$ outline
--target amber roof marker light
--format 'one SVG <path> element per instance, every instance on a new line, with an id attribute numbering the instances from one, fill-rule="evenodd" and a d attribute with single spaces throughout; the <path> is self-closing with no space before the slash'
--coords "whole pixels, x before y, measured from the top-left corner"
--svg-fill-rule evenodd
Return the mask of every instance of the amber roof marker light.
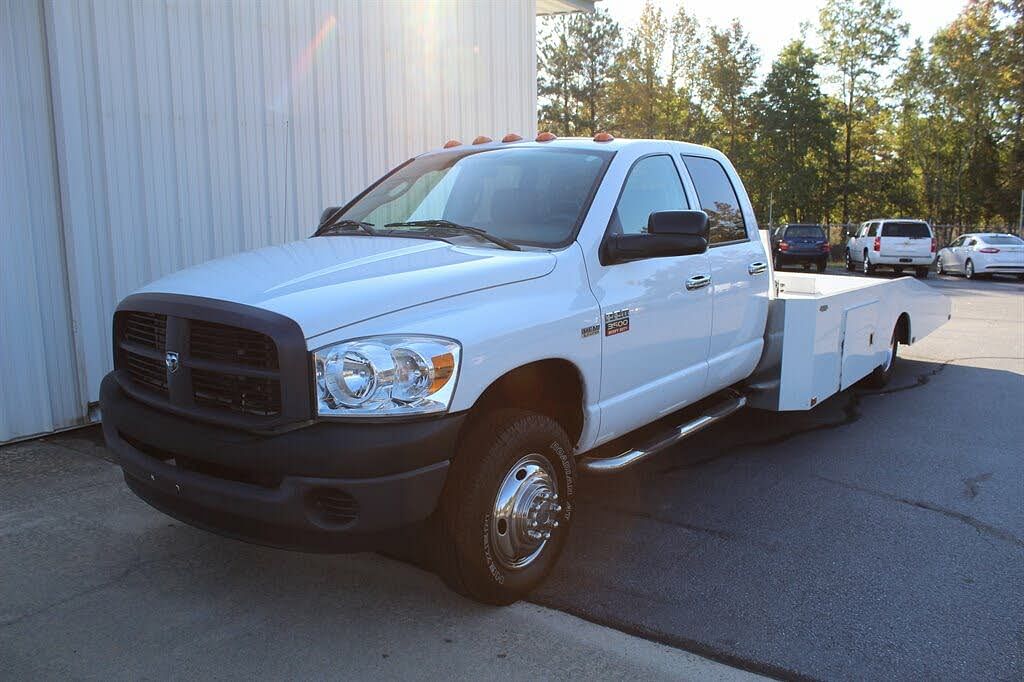
<path id="1" fill-rule="evenodd" d="M 449 139 L 443 146 L 444 149 L 447 149 L 459 146 L 462 144 L 459 140 L 453 139 Z"/>
<path id="2" fill-rule="evenodd" d="M 598 142 L 609 142 L 615 139 L 610 133 L 604 132 L 600 132 L 593 136 L 593 141 Z"/>
<path id="3" fill-rule="evenodd" d="M 477 145 L 492 142 L 492 138 L 482 135 L 480 135 L 473 140 L 472 144 Z"/>
<path id="4" fill-rule="evenodd" d="M 536 142 L 547 142 L 552 141 L 557 139 L 557 136 L 552 133 L 548 131 L 540 132 L 535 139 Z"/>
<path id="5" fill-rule="evenodd" d="M 520 141 L 524 138 L 516 133 L 508 133 L 501 139 L 502 143 L 508 143 Z"/>

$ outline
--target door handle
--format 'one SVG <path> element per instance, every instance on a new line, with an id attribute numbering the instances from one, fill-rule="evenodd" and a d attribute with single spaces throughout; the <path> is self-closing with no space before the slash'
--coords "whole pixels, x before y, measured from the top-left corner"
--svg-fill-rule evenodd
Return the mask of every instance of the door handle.
<path id="1" fill-rule="evenodd" d="M 748 267 L 748 273 L 751 275 L 755 275 L 763 273 L 766 271 L 767 267 L 766 263 L 762 262 L 752 262 Z"/>
<path id="2" fill-rule="evenodd" d="M 686 290 L 696 290 L 708 286 L 711 282 L 711 277 L 708 275 L 697 275 L 689 278 L 686 283 Z"/>

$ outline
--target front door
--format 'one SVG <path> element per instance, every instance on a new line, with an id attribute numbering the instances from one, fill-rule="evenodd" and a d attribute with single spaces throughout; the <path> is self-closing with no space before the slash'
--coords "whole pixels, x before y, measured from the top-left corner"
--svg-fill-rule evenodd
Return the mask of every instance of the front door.
<path id="1" fill-rule="evenodd" d="M 591 274 L 591 285 L 601 307 L 603 347 L 600 439 L 604 442 L 700 399 L 705 389 L 712 310 L 709 261 L 706 254 L 684 256 L 655 258 L 601 266 Z M 675 160 L 669 154 L 656 154 L 639 158 L 629 170 L 608 226 L 608 233 L 633 234 L 646 232 L 649 214 L 656 211 L 689 208 Z"/>

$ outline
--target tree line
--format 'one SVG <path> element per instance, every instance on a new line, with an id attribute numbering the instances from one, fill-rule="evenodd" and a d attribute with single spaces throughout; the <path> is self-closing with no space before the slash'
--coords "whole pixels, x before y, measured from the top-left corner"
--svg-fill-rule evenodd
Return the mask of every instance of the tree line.
<path id="1" fill-rule="evenodd" d="M 909 28 L 890 0 L 825 0 L 816 26 L 807 25 L 782 50 L 762 79 L 759 75 L 761 55 L 738 19 L 725 26 L 706 26 L 682 4 L 669 15 L 647 2 L 635 27 L 625 31 L 605 10 L 552 17 L 540 23 L 538 84 L 540 128 L 566 137 L 608 131 L 618 136 L 682 140 L 715 147 L 726 153 L 739 170 L 762 223 L 796 222 L 849 223 L 885 216 L 921 217 L 938 224 L 1004 227 L 1017 225 L 1024 168 L 1024 0 L 970 0 L 959 15 L 926 43 L 918 40 L 907 50 L 900 48 Z M 806 39 L 810 31 L 817 32 L 817 50 Z"/>

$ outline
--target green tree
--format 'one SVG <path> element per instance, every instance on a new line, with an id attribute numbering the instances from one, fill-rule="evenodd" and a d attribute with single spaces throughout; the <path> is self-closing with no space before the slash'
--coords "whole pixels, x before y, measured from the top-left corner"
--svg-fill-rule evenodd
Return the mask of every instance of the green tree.
<path id="1" fill-rule="evenodd" d="M 781 51 L 758 94 L 759 103 L 756 127 L 760 134 L 756 155 L 760 188 L 757 196 L 762 205 L 770 192 L 775 199 L 774 215 L 782 220 L 799 221 L 823 221 L 827 216 L 830 199 L 824 192 L 824 180 L 829 170 L 829 154 L 835 144 L 836 132 L 828 115 L 827 101 L 821 91 L 816 71 L 818 56 L 800 38 L 792 41 Z"/>
<path id="2" fill-rule="evenodd" d="M 607 107 L 607 90 L 611 75 L 611 68 L 621 47 L 621 31 L 619 26 L 604 9 L 598 8 L 595 12 L 575 14 L 569 24 L 574 59 L 578 70 L 578 78 L 574 95 L 579 104 L 577 126 L 578 131 L 592 135 L 608 126 L 610 122 Z"/>
<path id="3" fill-rule="evenodd" d="M 703 72 L 707 103 L 717 130 L 714 140 L 729 157 L 737 156 L 739 144 L 749 139 L 752 106 L 752 93 L 756 86 L 755 75 L 760 59 L 758 51 L 736 18 L 726 29 L 711 28 L 708 55 L 703 61 Z"/>
<path id="4" fill-rule="evenodd" d="M 575 134 L 579 105 L 577 99 L 578 51 L 572 43 L 571 20 L 569 15 L 559 15 L 546 22 L 545 32 L 540 42 L 538 61 L 539 127 L 563 136 Z"/>
<path id="5" fill-rule="evenodd" d="M 665 98 L 665 133 L 668 138 L 703 144 L 710 142 L 711 127 L 709 118 L 700 103 L 702 93 L 707 91 L 704 77 L 707 48 L 704 31 L 696 17 L 688 12 L 685 5 L 680 5 L 673 18 L 670 31 L 671 45 L 670 65 L 666 84 L 667 90 Z"/>
<path id="6" fill-rule="evenodd" d="M 628 41 L 615 60 L 614 76 L 610 89 L 610 104 L 614 113 L 616 130 L 621 134 L 633 137 L 655 138 L 663 135 L 664 108 L 667 89 L 661 68 L 668 30 L 661 10 L 648 1 L 644 6 L 637 26 L 629 32 Z"/>
<path id="7" fill-rule="evenodd" d="M 907 32 L 907 27 L 899 21 L 901 13 L 886 0 L 827 0 L 819 13 L 823 60 L 835 70 L 831 78 L 839 85 L 843 104 L 842 121 L 844 130 L 843 151 L 843 180 L 841 190 L 842 221 L 846 224 L 850 219 L 850 196 L 854 189 L 855 163 L 854 155 L 855 133 L 861 132 L 868 138 L 875 133 L 868 125 L 860 131 L 856 128 L 867 121 L 866 102 L 880 91 L 881 70 L 897 57 L 900 40 Z"/>

